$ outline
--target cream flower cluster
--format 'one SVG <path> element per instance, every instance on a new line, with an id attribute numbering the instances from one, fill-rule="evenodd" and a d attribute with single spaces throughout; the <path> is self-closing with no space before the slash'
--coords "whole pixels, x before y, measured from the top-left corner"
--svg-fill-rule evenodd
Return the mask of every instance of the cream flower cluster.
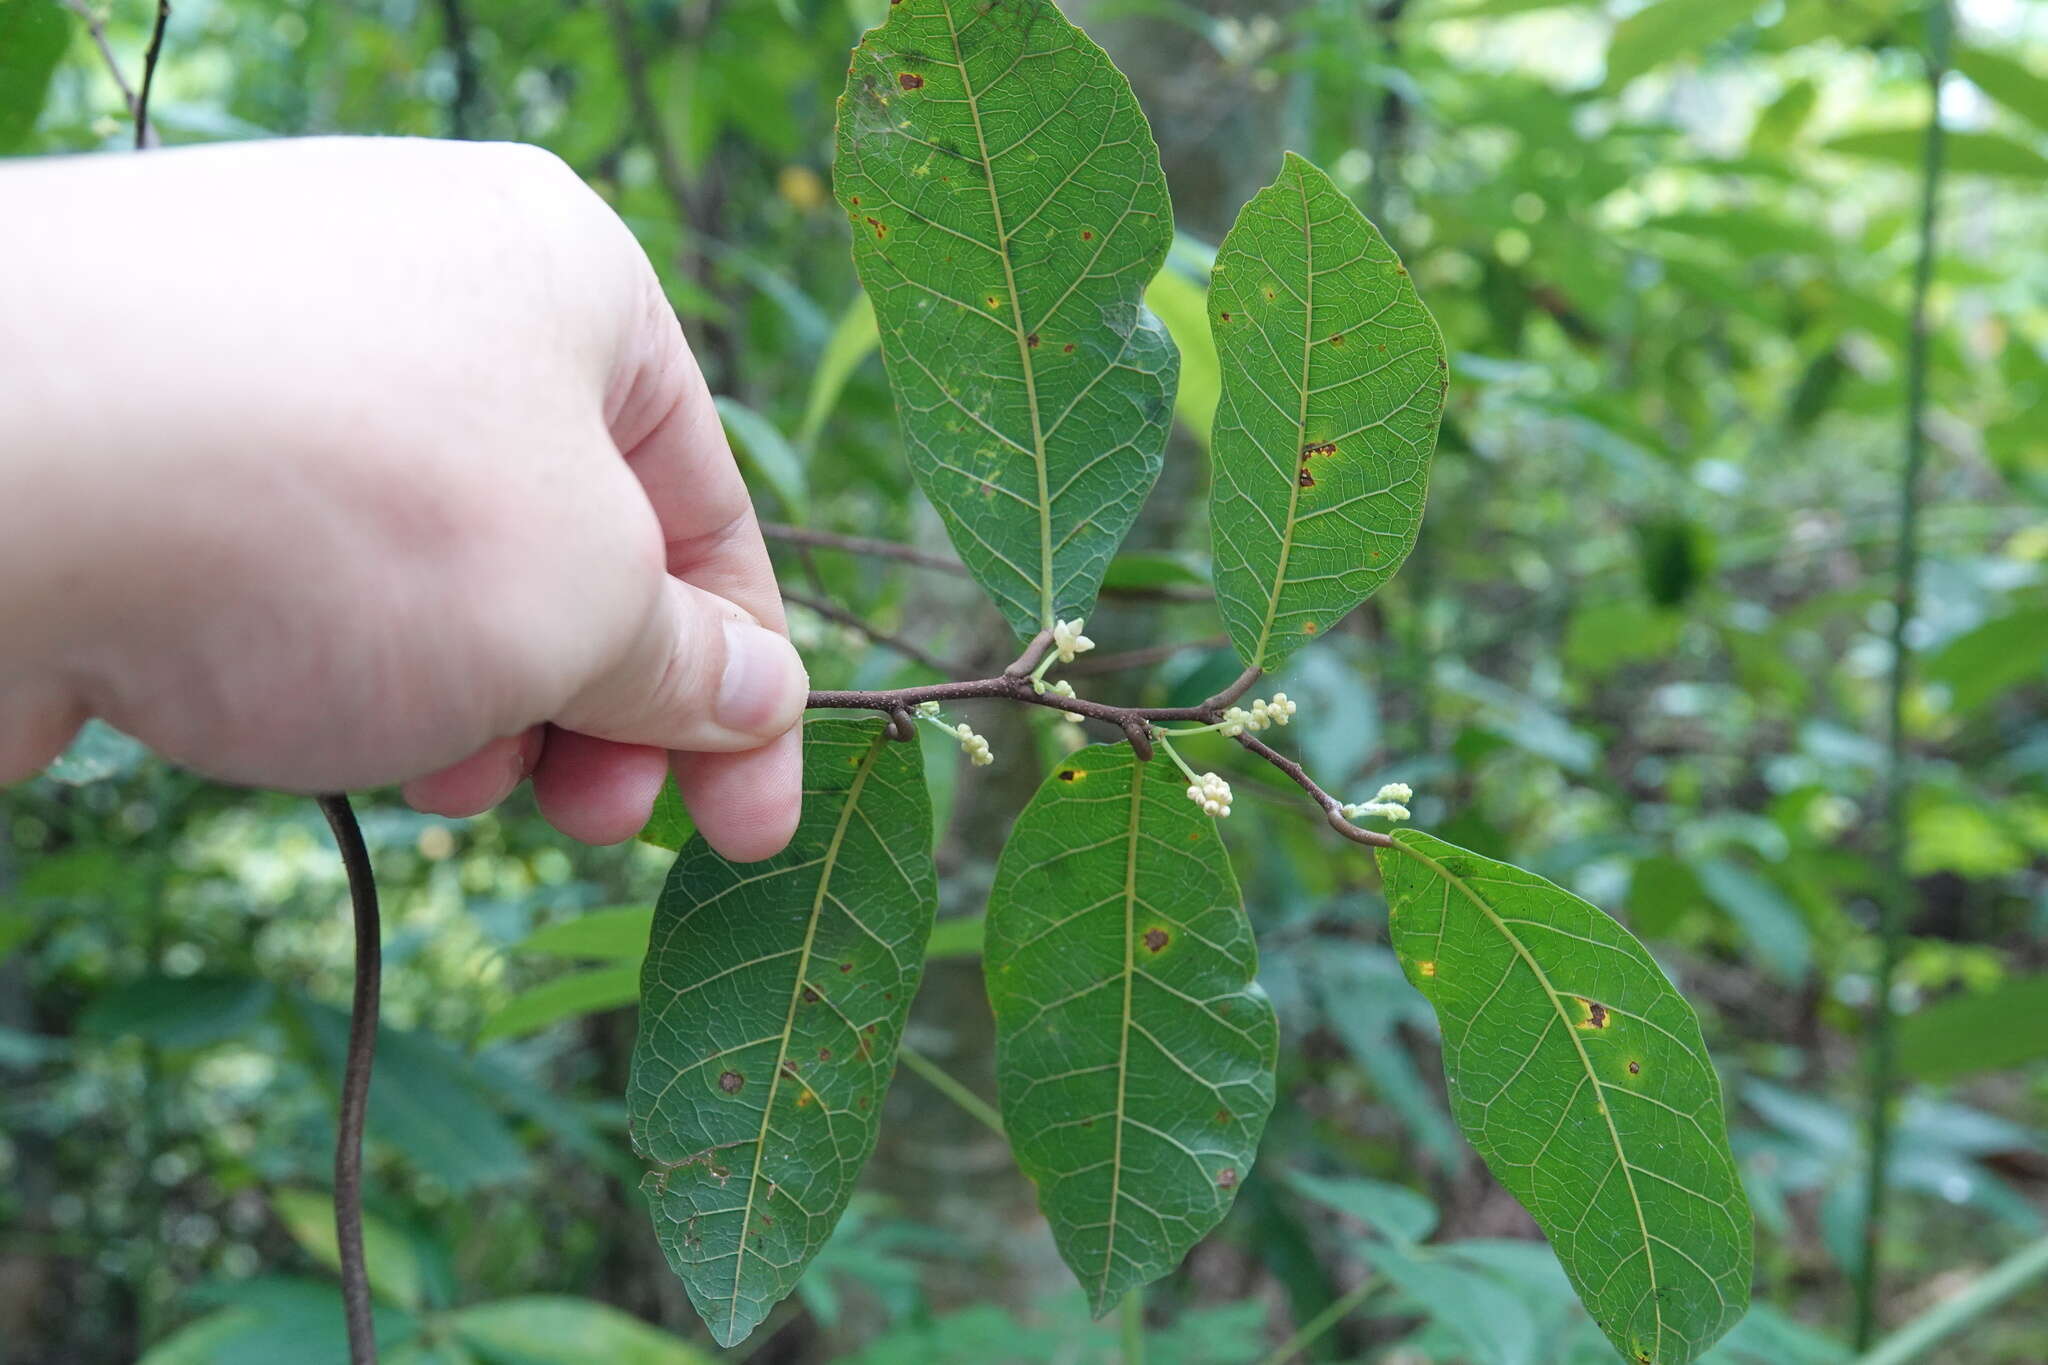
<path id="1" fill-rule="evenodd" d="M 1046 690 L 1052 694 L 1072 699 L 1076 695 L 1070 683 L 1065 680 L 1058 680 L 1051 684 Z M 1063 711 L 1059 712 L 1063 720 L 1079 725 L 1085 718 L 1078 712 Z"/>
<path id="2" fill-rule="evenodd" d="M 941 718 L 941 704 L 935 700 L 918 703 L 916 710 L 918 716 L 929 721 L 958 741 L 962 750 L 974 766 L 987 766 L 993 762 L 993 755 L 987 740 L 978 734 L 965 722 L 949 725 Z"/>
<path id="3" fill-rule="evenodd" d="M 1207 814 L 1216 817 L 1228 817 L 1231 812 L 1232 793 L 1229 784 L 1215 772 L 1204 772 L 1186 790 L 1187 796 Z"/>
<path id="4" fill-rule="evenodd" d="M 1052 632 L 1054 650 L 1060 662 L 1072 662 L 1078 654 L 1087 652 L 1095 647 L 1094 642 L 1082 633 L 1085 625 L 1085 619 L 1077 618 L 1071 621 L 1056 621 Z"/>
<path id="5" fill-rule="evenodd" d="M 1412 800 L 1413 792 L 1408 784 L 1396 782 L 1383 785 L 1371 801 L 1343 805 L 1342 814 L 1347 818 L 1378 817 L 1397 822 L 1410 819 L 1410 811 L 1405 803 Z"/>
<path id="6" fill-rule="evenodd" d="M 1274 725 L 1286 726 L 1298 710 L 1297 703 L 1287 697 L 1284 692 L 1276 692 L 1271 699 L 1254 699 L 1249 708 L 1233 706 L 1224 711 L 1222 733 L 1229 738 L 1247 732 L 1257 732 Z"/>
<path id="7" fill-rule="evenodd" d="M 961 722 L 951 728 L 951 732 L 959 741 L 961 748 L 974 766 L 987 766 L 993 762 L 993 754 L 985 738 L 975 733 L 967 723 Z"/>

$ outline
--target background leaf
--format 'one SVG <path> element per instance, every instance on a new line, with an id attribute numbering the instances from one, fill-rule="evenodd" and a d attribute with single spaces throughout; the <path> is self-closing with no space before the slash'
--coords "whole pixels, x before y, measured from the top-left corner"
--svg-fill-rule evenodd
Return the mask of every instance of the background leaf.
<path id="1" fill-rule="evenodd" d="M 71 16 L 56 0 L 0 0 L 0 154 L 11 152 L 21 145 L 35 126 L 52 75 L 70 42 Z"/>
<path id="2" fill-rule="evenodd" d="M 451 1314 L 446 1321 L 457 1336 L 498 1365 L 579 1365 L 600 1360 L 607 1365 L 708 1365 L 713 1357 L 688 1343 L 648 1325 L 609 1305 L 564 1296 L 532 1295 L 473 1306 Z"/>
<path id="3" fill-rule="evenodd" d="M 386 1301 L 409 1311 L 419 1311 L 424 1297 L 424 1280 L 418 1256 L 408 1235 L 372 1213 L 363 1214 L 364 1259 L 371 1288 Z M 329 1270 L 338 1270 L 340 1265 L 332 1193 L 288 1189 L 272 1195 L 272 1204 L 279 1217 L 300 1247 Z"/>
<path id="4" fill-rule="evenodd" d="M 1255 982 L 1256 951 L 1233 873 L 1214 823 L 1186 798 L 1185 781 L 1164 753 L 1144 765 L 1122 744 L 1084 748 L 1060 764 L 1018 818 L 1000 858 L 989 904 L 984 962 L 997 1028 L 997 1068 L 1004 1123 L 1020 1165 L 1034 1183 L 1063 1258 L 1081 1282 L 1098 1317 L 1130 1290 L 1168 1272 L 1227 1211 L 1250 1166 L 1273 1099 L 1277 1029 L 1272 1008 Z"/>
<path id="5" fill-rule="evenodd" d="M 790 846 L 769 861 L 735 866 L 696 837 L 679 856 L 657 907 L 642 983 L 642 1012 L 627 1098 L 635 1150 L 656 1168 L 642 1181 L 666 1255 L 714 1337 L 728 1347 L 745 1337 L 792 1287 L 834 1226 L 876 1141 L 877 1122 L 937 904 L 920 746 L 886 740 L 882 720 L 816 719 L 804 726 L 804 815 Z"/>
<path id="6" fill-rule="evenodd" d="M 1289 153 L 1279 178 L 1248 201 L 1218 252 L 1208 309 L 1224 376 L 1213 441 L 1212 533 L 1219 604 L 1237 652 L 1247 663 L 1269 669 L 1348 613 L 1394 574 L 1414 544 L 1426 501 L 1428 466 L 1443 408 L 1446 363 L 1442 337 L 1391 247 L 1323 172 Z"/>
<path id="7" fill-rule="evenodd" d="M 480 1045 L 507 1038 L 529 1035 L 563 1020 L 632 1004 L 640 995 L 641 964 L 636 953 L 634 959 L 552 977 L 518 992 L 486 1020 L 476 1036 Z"/>
<path id="8" fill-rule="evenodd" d="M 1091 610 L 1103 572 L 1157 478 L 1172 405 L 1178 359 L 1166 330 L 1140 302 L 1172 242 L 1171 210 L 1152 132 L 1120 71 L 1047 0 L 978 7 L 961 0 L 902 0 L 856 50 L 840 106 L 834 188 L 852 223 L 856 269 L 875 306 L 885 359 L 914 474 L 944 520 L 959 554 L 1020 636 Z"/>
<path id="9" fill-rule="evenodd" d="M 1406 973 L 1439 1012 L 1454 1114 L 1492 1172 L 1533 1214 L 1594 1320 L 1628 1359 L 1648 1365 L 1688 1365 L 1747 1310 L 1752 1236 L 1748 1206 L 1727 1143 L 1719 1086 L 1692 1011 L 1637 942 L 1596 907 L 1533 875 L 1414 830 L 1401 830 L 1378 855 L 1391 911 L 1392 937 Z"/>

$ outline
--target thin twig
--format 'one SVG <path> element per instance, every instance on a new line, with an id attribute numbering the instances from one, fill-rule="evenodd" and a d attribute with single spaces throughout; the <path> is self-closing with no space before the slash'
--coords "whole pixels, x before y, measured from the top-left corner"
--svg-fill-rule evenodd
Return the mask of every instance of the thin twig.
<path id="1" fill-rule="evenodd" d="M 934 1062 L 906 1044 L 899 1044 L 898 1053 L 903 1064 L 916 1073 L 961 1109 L 1000 1137 L 1006 1136 L 999 1111 Z"/>
<path id="2" fill-rule="evenodd" d="M 1884 886 L 1879 901 L 1879 962 L 1872 1003 L 1867 1109 L 1867 1162 L 1863 1243 L 1855 1280 L 1854 1344 L 1859 1351 L 1868 1348 L 1876 1332 L 1881 1246 L 1888 1190 L 1896 1052 L 1891 997 L 1911 900 L 1905 857 L 1910 778 L 1905 727 L 1905 699 L 1910 681 L 1909 629 L 1916 610 L 1919 555 L 1920 484 L 1926 450 L 1924 424 L 1929 368 L 1928 301 L 1937 239 L 1937 207 L 1946 145 L 1940 100 L 1950 41 L 1947 0 L 1938 0 L 1930 7 L 1926 77 L 1931 98 L 1925 145 L 1918 242 L 1909 326 L 1903 465 L 1900 472 L 1886 718 Z"/>
<path id="3" fill-rule="evenodd" d="M 894 719 L 910 714 L 923 703 L 997 699 L 1058 710 L 1119 727 L 1141 761 L 1149 761 L 1153 753 L 1152 726 L 1159 722 L 1216 723 L 1261 677 L 1259 668 L 1248 668 L 1228 687 L 1194 707 L 1123 707 L 1037 689 L 1029 678 L 1050 644 L 1050 632 L 1041 632 L 1003 673 L 993 677 L 887 690 L 828 690 L 809 693 L 808 709 L 874 710 Z M 1299 764 L 1247 733 L 1236 736 L 1238 743 L 1288 776 L 1316 802 L 1332 830 L 1355 842 L 1374 847 L 1393 847 L 1388 835 L 1354 826 L 1343 814 L 1343 803 L 1318 785 Z"/>
<path id="4" fill-rule="evenodd" d="M 124 107 L 130 118 L 134 118 L 137 107 L 137 97 L 107 39 L 105 23 L 98 13 L 81 0 L 61 0 L 64 6 L 80 17 L 99 51 L 106 68 L 122 95 Z"/>
<path id="5" fill-rule="evenodd" d="M 964 576 L 969 570 L 959 561 L 921 551 L 913 547 L 886 540 L 827 532 L 772 522 L 762 522 L 759 528 L 766 539 L 794 545 L 840 551 L 865 557 L 889 559 L 937 572 Z"/>
<path id="6" fill-rule="evenodd" d="M 1377 1279 L 1369 1277 L 1332 1302 L 1278 1347 L 1260 1360 L 1259 1365 L 1286 1365 L 1355 1310 L 1381 1286 Z"/>
<path id="7" fill-rule="evenodd" d="M 315 798 L 333 833 L 347 876 L 353 914 L 355 941 L 355 975 L 339 1108 L 334 1170 L 334 1205 L 340 1275 L 351 1365 L 376 1365 L 377 1355 L 370 1288 L 365 1264 L 362 1218 L 362 1143 L 377 1035 L 381 976 L 381 924 L 374 874 L 362 833 L 346 794 L 330 794 Z"/>
<path id="8" fill-rule="evenodd" d="M 462 0 L 438 0 L 442 29 L 443 46 L 452 54 L 456 84 L 448 111 L 451 136 L 458 140 L 469 140 L 476 132 L 476 114 L 481 88 L 476 57 L 470 45 L 468 16 Z"/>
<path id="9" fill-rule="evenodd" d="M 150 144 L 149 107 L 170 13 L 169 0 L 157 0 L 156 15 L 151 37 L 145 53 L 143 75 L 139 92 L 134 101 L 134 146 L 139 152 Z"/>
<path id="10" fill-rule="evenodd" d="M 857 615 L 825 599 L 784 589 L 781 594 L 784 600 L 802 607 L 830 621 L 858 632 L 873 642 L 890 649 L 915 662 L 942 674 L 957 672 L 955 667 L 938 658 L 914 643 L 869 624 Z"/>

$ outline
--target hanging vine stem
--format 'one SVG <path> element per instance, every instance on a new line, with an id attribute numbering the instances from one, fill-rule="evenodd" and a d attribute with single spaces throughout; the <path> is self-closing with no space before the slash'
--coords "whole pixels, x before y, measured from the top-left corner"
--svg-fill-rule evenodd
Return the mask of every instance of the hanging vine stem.
<path id="1" fill-rule="evenodd" d="M 354 919 L 355 975 L 339 1108 L 334 1170 L 334 1207 L 341 1286 L 351 1365 L 376 1365 L 377 1353 L 371 1298 L 364 1253 L 361 1196 L 362 1144 L 378 1026 L 381 973 L 381 921 L 373 871 L 361 829 L 346 795 L 330 794 L 315 798 L 334 835 L 346 873 Z"/>
<path id="2" fill-rule="evenodd" d="M 1123 732 L 1140 761 L 1150 761 L 1154 750 L 1152 727 L 1155 722 L 1193 722 L 1212 725 L 1222 722 L 1225 712 L 1263 676 L 1258 668 L 1248 668 L 1231 685 L 1196 706 L 1155 708 L 1123 707 L 1037 689 L 1031 678 L 1052 645 L 1051 633 L 1043 630 L 1002 673 L 993 677 L 887 690 L 809 692 L 808 709 L 874 710 L 892 719 L 893 737 L 907 741 L 914 733 L 913 714 L 922 703 L 985 699 L 997 699 L 1062 711 L 1116 726 Z M 1237 743 L 1284 773 L 1317 803 L 1331 828 L 1351 841 L 1374 847 L 1394 847 L 1386 834 L 1356 826 L 1343 815 L 1343 803 L 1313 780 L 1300 763 L 1281 754 L 1247 732 L 1234 737 Z"/>
<path id="3" fill-rule="evenodd" d="M 1861 1255 L 1855 1279 L 1855 1346 L 1866 1350 L 1875 1335 L 1882 1234 L 1886 1212 L 1896 1054 L 1892 993 L 1910 900 L 1904 862 L 1910 780 L 1904 720 L 1905 696 L 1910 678 L 1908 630 L 1916 609 L 1919 557 L 1920 481 L 1925 459 L 1924 419 L 1928 388 L 1929 338 L 1927 307 L 1936 243 L 1937 207 L 1946 144 L 1940 98 L 1949 55 L 1950 23 L 1947 0 L 1936 0 L 1929 6 L 1926 78 L 1931 100 L 1925 143 L 1917 260 L 1914 272 L 1908 343 L 1904 451 L 1899 490 L 1886 721 L 1884 890 L 1879 902 L 1879 963 L 1872 1005 L 1868 1092 L 1865 1214 Z"/>

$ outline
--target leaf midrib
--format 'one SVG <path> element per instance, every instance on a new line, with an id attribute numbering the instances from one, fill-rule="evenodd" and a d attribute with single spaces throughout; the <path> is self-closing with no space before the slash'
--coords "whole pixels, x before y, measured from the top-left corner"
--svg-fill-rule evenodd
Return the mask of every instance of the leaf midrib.
<path id="1" fill-rule="evenodd" d="M 1133 755 L 1130 761 L 1132 775 L 1124 895 L 1124 947 L 1123 988 L 1113 1144 L 1111 1161 L 1112 1183 L 1109 1204 L 1107 1236 L 1097 1299 L 1098 1312 L 1108 1292 L 1108 1280 L 1114 1265 L 1116 1236 L 1119 1225 L 1122 1150 L 1126 1115 L 1129 1043 L 1133 1025 L 1133 1000 L 1135 973 L 1135 915 L 1139 842 L 1145 769 Z"/>
<path id="2" fill-rule="evenodd" d="M 1040 627 L 1049 631 L 1054 624 L 1053 551 L 1050 521 L 1050 497 L 1046 450 L 1035 378 L 1006 228 L 979 108 L 979 102 L 961 45 L 951 0 L 943 0 L 956 66 L 961 75 L 963 94 L 976 136 L 997 239 L 996 252 L 1002 263 L 1012 319 L 1011 328 L 1018 351 L 1031 423 L 1032 453 L 1035 465 L 1040 551 Z"/>
<path id="3" fill-rule="evenodd" d="M 1520 938 L 1468 884 L 1433 857 L 1399 838 L 1392 846 L 1425 866 L 1455 888 L 1488 919 L 1534 976 L 1548 998 L 1576 1052 L 1588 1080 L 1593 1083 L 1595 1103 L 1602 1116 L 1638 1222 L 1650 1284 L 1649 1296 L 1653 1309 L 1657 1349 L 1661 1353 L 1665 1334 L 1662 1319 L 1662 1300 L 1658 1289 L 1655 1253 L 1642 1203 L 1634 1182 L 1632 1168 L 1608 1104 L 1600 1095 L 1601 1081 L 1558 991 Z"/>
<path id="4" fill-rule="evenodd" d="M 1297 167 L 1291 165 L 1301 202 L 1304 257 L 1303 305 L 1304 315 L 1301 375 L 1298 380 L 1297 438 L 1285 466 L 1291 469 L 1298 465 L 1305 442 L 1313 339 L 1313 300 L 1314 286 L 1313 245 L 1314 229 L 1309 209 L 1306 178 Z M 1298 467 L 1289 481 L 1289 499 L 1274 578 L 1258 642 L 1253 652 L 1252 666 L 1263 667 L 1288 569 L 1296 526 L 1300 487 Z"/>
<path id="5" fill-rule="evenodd" d="M 754 1155 L 738 1238 L 732 1293 L 729 1300 L 727 1336 L 735 1331 L 752 1213 L 755 1207 L 755 1195 L 765 1158 L 765 1145 L 793 1032 L 798 1005 L 806 981 L 817 928 L 843 841 L 865 784 L 883 744 L 889 741 L 886 730 L 876 735 L 856 769 L 825 852 L 786 1011 L 786 1015 L 754 1145 Z"/>

